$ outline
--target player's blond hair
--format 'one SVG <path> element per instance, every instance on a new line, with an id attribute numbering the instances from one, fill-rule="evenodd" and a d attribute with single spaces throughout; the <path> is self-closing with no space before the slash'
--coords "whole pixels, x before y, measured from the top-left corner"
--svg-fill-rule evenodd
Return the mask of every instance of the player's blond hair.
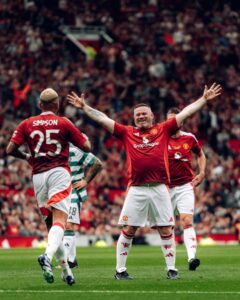
<path id="1" fill-rule="evenodd" d="M 40 101 L 46 103 L 47 103 L 51 102 L 59 97 L 57 92 L 53 89 L 51 88 L 47 88 L 43 90 L 40 95 Z"/>

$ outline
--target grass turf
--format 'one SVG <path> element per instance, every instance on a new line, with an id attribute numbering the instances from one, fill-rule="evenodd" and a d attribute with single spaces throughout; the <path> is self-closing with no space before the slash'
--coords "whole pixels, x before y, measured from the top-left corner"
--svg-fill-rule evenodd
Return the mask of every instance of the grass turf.
<path id="1" fill-rule="evenodd" d="M 71 287 L 66 285 L 60 278 L 60 270 L 54 269 L 55 280 L 54 284 L 48 284 L 43 280 L 37 258 L 43 250 L 31 249 L 0 249 L 0 300 L 20 299 L 39 300 L 48 298 L 52 300 L 69 299 L 73 300 L 90 299 L 94 300 L 127 299 L 135 300 L 176 299 L 180 300 L 184 299 L 199 300 L 206 299 L 231 300 L 240 299 L 240 287 L 239 283 L 240 275 L 240 263 L 239 246 L 220 246 L 198 247 L 198 256 L 201 260 L 201 266 L 194 272 L 188 271 L 185 247 L 177 246 L 177 265 L 180 276 L 180 280 L 167 280 L 163 257 L 159 247 L 141 246 L 133 246 L 128 259 L 128 271 L 135 279 L 131 281 L 118 281 L 113 279 L 115 262 L 115 248 L 78 248 L 78 257 L 79 267 L 74 270 L 76 284 Z"/>

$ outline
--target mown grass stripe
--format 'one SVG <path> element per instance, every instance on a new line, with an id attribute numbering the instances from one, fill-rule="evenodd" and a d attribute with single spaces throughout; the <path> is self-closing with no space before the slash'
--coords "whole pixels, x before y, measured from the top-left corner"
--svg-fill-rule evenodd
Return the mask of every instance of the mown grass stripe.
<path id="1" fill-rule="evenodd" d="M 182 290 L 176 291 L 157 291 L 149 290 L 151 291 L 137 290 L 127 290 L 129 291 L 121 290 L 0 290 L 0 293 L 99 293 L 103 294 L 107 293 L 124 294 L 172 294 L 206 294 L 233 295 L 239 295 L 240 291 L 180 291 Z"/>

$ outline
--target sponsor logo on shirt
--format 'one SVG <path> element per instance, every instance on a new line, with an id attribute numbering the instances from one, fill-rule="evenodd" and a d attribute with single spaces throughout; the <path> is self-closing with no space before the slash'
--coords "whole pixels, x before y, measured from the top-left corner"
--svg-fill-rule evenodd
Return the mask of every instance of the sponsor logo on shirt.
<path id="1" fill-rule="evenodd" d="M 54 125 L 58 125 L 58 120 L 36 120 L 34 121 L 33 122 L 33 126 L 45 126 Z"/>
<path id="2" fill-rule="evenodd" d="M 182 156 L 181 153 L 177 152 L 175 153 L 174 154 L 174 158 L 177 159 L 181 159 Z"/>
<path id="3" fill-rule="evenodd" d="M 149 140 L 145 137 L 144 136 L 142 140 L 144 144 L 148 144 L 149 142 Z"/>
<path id="4" fill-rule="evenodd" d="M 142 148 L 141 149 L 148 147 L 153 147 L 159 145 L 159 142 L 152 142 L 154 143 L 139 144 L 133 144 L 133 147 L 136 149 Z"/>

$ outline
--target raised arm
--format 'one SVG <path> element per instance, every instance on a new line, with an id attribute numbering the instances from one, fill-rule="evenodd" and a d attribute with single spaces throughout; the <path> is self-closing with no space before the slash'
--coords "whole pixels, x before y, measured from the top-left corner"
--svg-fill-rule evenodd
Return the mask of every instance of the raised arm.
<path id="1" fill-rule="evenodd" d="M 181 126 L 182 122 L 186 119 L 191 116 L 198 111 L 209 101 L 215 98 L 219 95 L 221 94 L 221 90 L 222 90 L 221 86 L 215 83 L 208 89 L 209 88 L 205 85 L 203 96 L 196 101 L 189 105 L 184 108 L 181 112 L 176 115 L 176 119 L 178 126 Z"/>
<path id="2" fill-rule="evenodd" d="M 99 124 L 111 133 L 115 132 L 114 131 L 114 125 L 115 121 L 111 119 L 105 114 L 95 109 L 94 109 L 85 103 L 84 96 L 84 94 L 81 94 L 80 98 L 76 93 L 72 92 L 70 93 L 72 94 L 68 94 L 67 99 L 69 103 L 70 103 L 77 108 L 78 108 L 82 109 L 87 116 Z"/>

